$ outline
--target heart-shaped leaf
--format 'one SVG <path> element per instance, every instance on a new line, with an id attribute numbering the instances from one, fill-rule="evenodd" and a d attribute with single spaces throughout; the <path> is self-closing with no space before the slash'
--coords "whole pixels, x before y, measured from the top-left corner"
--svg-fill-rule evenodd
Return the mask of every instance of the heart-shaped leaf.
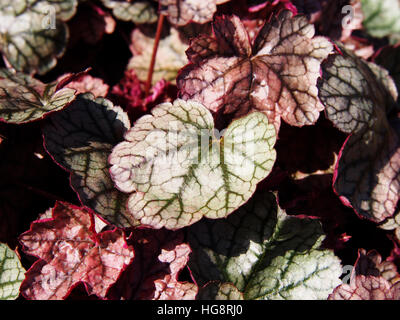
<path id="1" fill-rule="evenodd" d="M 123 140 L 123 135 L 130 127 L 130 122 L 125 112 L 119 107 L 114 106 L 109 100 L 102 98 L 94 98 L 92 94 L 88 93 L 79 96 L 65 112 L 60 113 L 50 118 L 48 123 L 43 130 L 46 149 L 56 162 L 71 173 L 71 186 L 77 192 L 82 204 L 92 209 L 108 221 L 120 227 L 127 227 L 137 225 L 130 215 L 126 213 L 125 206 L 127 196 L 115 189 L 109 173 L 107 159 L 114 145 Z"/>
<path id="2" fill-rule="evenodd" d="M 15 123 L 19 124 L 41 119 L 52 112 L 60 110 L 70 103 L 75 99 L 75 89 L 65 88 L 58 89 L 59 82 L 54 82 L 50 84 L 45 84 L 38 80 L 22 73 L 14 73 L 5 69 L 0 69 L 0 120 L 10 123 Z"/>
<path id="3" fill-rule="evenodd" d="M 65 50 L 69 34 L 67 25 L 64 22 L 72 17 L 75 13 L 77 4 L 77 0 L 42 0 L 36 1 L 26 0 L 16 1 L 0 0 L 0 48 L 6 59 L 16 70 L 28 73 L 35 73 L 44 74 L 56 65 L 58 57 L 62 56 Z"/>
<path id="4" fill-rule="evenodd" d="M 334 177 L 334 188 L 346 205 L 351 205 L 359 215 L 377 222 L 382 222 L 392 218 L 396 212 L 396 208 L 400 193 L 400 142 L 399 138 L 400 130 L 400 118 L 390 114 L 396 110 L 395 102 L 397 98 L 396 88 L 387 71 L 371 63 L 366 63 L 343 49 L 342 55 L 334 55 L 323 66 L 323 80 L 320 84 L 320 98 L 325 103 L 327 117 L 341 130 L 351 134 L 342 148 Z"/>
<path id="5" fill-rule="evenodd" d="M 137 24 L 150 23 L 156 22 L 158 18 L 156 10 L 153 1 L 149 0 L 137 0 L 133 1 L 125 0 L 102 0 L 103 4 L 108 8 L 113 10 L 113 15 L 117 18 L 124 21 L 129 21 L 133 22 Z"/>
<path id="6" fill-rule="evenodd" d="M 24 279 L 24 275 L 25 271 L 21 264 L 19 259 L 15 252 L 13 251 L 5 244 L 0 243 L 0 300 L 11 300 L 16 299 L 19 295 L 19 289 L 21 284 Z"/>
<path id="7" fill-rule="evenodd" d="M 109 288 L 118 278 L 121 273 L 130 263 L 134 257 L 133 248 L 127 245 L 122 231 L 117 229 L 100 233 L 95 233 L 93 216 L 85 210 L 67 203 L 57 202 L 53 210 L 52 219 L 40 220 L 32 223 L 30 230 L 21 235 L 20 240 L 24 247 L 24 251 L 39 258 L 26 273 L 26 278 L 21 286 L 21 291 L 26 298 L 31 299 L 45 300 L 64 299 L 79 282 L 84 282 L 89 294 L 94 294 L 104 299 Z"/>
<path id="8" fill-rule="evenodd" d="M 256 193 L 251 200 L 226 219 L 213 222 L 206 220 L 201 221 L 189 228 L 188 240 L 193 252 L 189 262 L 189 266 L 196 281 L 200 285 L 205 284 L 210 281 L 231 282 L 242 293 L 245 299 L 326 299 L 335 287 L 340 284 L 341 266 L 339 260 L 330 250 L 319 248 L 324 237 L 320 223 L 316 220 L 289 216 L 277 206 L 275 196 L 270 193 Z"/>
<path id="9" fill-rule="evenodd" d="M 283 11 L 280 16 L 264 24 L 252 46 L 245 28 L 237 16 L 217 18 L 213 23 L 214 37 L 201 36 L 193 40 L 187 53 L 189 59 L 192 63 L 183 68 L 177 79 L 180 97 L 184 99 L 193 99 L 202 103 L 213 112 L 242 116 L 253 110 L 258 110 L 265 113 L 278 132 L 281 117 L 289 124 L 297 126 L 309 125 L 315 123 L 323 106 L 318 97 L 318 91 L 316 85 L 317 80 L 320 75 L 320 64 L 332 50 L 332 44 L 324 37 L 314 37 L 314 26 L 309 24 L 305 16 L 297 16 L 293 18 L 291 11 Z"/>
<path id="10" fill-rule="evenodd" d="M 230 1 L 228 0 L 204 0 L 200 1 L 184 0 L 159 0 L 160 8 L 160 12 L 166 15 L 171 24 L 178 26 L 182 26 L 186 25 L 191 22 L 202 24 L 207 22 L 212 21 L 213 16 L 217 9 L 217 5 Z"/>
<path id="11" fill-rule="evenodd" d="M 273 148 L 276 138 L 274 129 L 264 114 L 255 112 L 233 122 L 223 134 L 221 139 L 214 130 L 213 118 L 209 110 L 196 101 L 185 101 L 178 99 L 173 103 L 163 103 L 154 108 L 151 115 L 147 115 L 139 119 L 133 128 L 126 133 L 124 141 L 115 147 L 109 159 L 111 176 L 117 188 L 125 193 L 131 193 L 127 206 L 131 214 L 143 224 L 156 228 L 178 229 L 194 223 L 204 216 L 215 219 L 225 217 L 249 199 L 254 192 L 257 184 L 270 173 L 277 154 Z"/>

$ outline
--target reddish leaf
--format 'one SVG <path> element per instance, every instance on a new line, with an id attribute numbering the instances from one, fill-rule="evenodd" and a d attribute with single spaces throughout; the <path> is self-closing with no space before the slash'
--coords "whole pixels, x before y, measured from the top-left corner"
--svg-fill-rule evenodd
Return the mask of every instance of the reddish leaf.
<path id="1" fill-rule="evenodd" d="M 400 282 L 392 286 L 389 282 L 382 277 L 367 276 L 359 275 L 350 284 L 343 284 L 336 288 L 333 293 L 329 296 L 328 300 L 400 300 Z"/>
<path id="2" fill-rule="evenodd" d="M 191 250 L 189 246 L 183 242 L 183 232 L 173 232 L 163 229 L 159 230 L 139 229 L 135 229 L 130 241 L 135 249 L 135 258 L 132 263 L 124 273 L 110 292 L 111 298 L 136 299 L 157 299 L 161 300 L 174 299 L 178 300 L 187 299 L 194 299 L 197 293 L 197 286 L 192 283 L 178 281 L 179 272 L 186 266 Z"/>
<path id="3" fill-rule="evenodd" d="M 319 100 L 316 85 L 317 80 L 320 75 L 320 64 L 332 50 L 332 45 L 328 40 L 322 37 L 314 37 L 314 27 L 308 23 L 305 16 L 297 16 L 293 18 L 291 11 L 283 11 L 280 15 L 264 25 L 252 45 L 245 28 L 237 16 L 217 18 L 213 24 L 214 37 L 201 36 L 193 41 L 187 53 L 189 59 L 192 63 L 183 68 L 177 79 L 180 97 L 184 99 L 193 99 L 202 103 L 213 112 L 232 114 L 237 117 L 247 114 L 254 109 L 264 112 L 272 123 L 279 129 L 281 116 L 288 124 L 299 126 L 314 124 L 324 106 Z"/>
<path id="4" fill-rule="evenodd" d="M 104 97 L 108 94 L 109 86 L 103 82 L 101 78 L 92 77 L 91 75 L 87 74 L 83 74 L 83 75 L 73 80 L 68 82 L 64 87 L 76 90 L 76 95 L 83 93 L 91 92 L 95 97 Z M 72 75 L 68 74 L 60 77 L 58 81 L 62 81 L 63 79 L 67 79 Z"/>
<path id="5" fill-rule="evenodd" d="M 36 218 L 38 213 L 53 205 L 55 200 L 60 197 L 75 201 L 75 196 L 70 190 L 65 174 L 52 160 L 43 149 L 43 141 L 39 123 L 33 123 L 20 126 L 12 126 L 0 122 L 0 135 L 2 139 L 0 147 L 0 242 L 6 242 L 12 247 L 16 247 L 18 235 L 29 228 L 31 221 Z"/>
<path id="6" fill-rule="evenodd" d="M 24 252 L 40 257 L 26 273 L 26 278 L 21 287 L 21 291 L 26 298 L 43 300 L 56 299 L 64 299 L 79 282 L 84 282 L 89 294 L 94 294 L 104 299 L 109 288 L 118 278 L 120 274 L 132 260 L 134 255 L 132 246 L 127 246 L 122 230 L 118 230 L 96 233 L 94 229 L 94 220 L 92 215 L 84 209 L 62 202 L 57 202 L 53 210 L 52 219 L 35 221 L 31 225 L 30 230 L 21 235 L 20 240 L 24 247 Z"/>
<path id="7" fill-rule="evenodd" d="M 176 92 L 175 87 L 163 79 L 159 81 L 150 89 L 150 96 L 144 97 L 144 83 L 139 80 L 133 69 L 127 69 L 124 76 L 119 83 L 114 86 L 111 91 L 112 97 L 118 105 L 121 105 L 128 113 L 131 119 L 136 120 L 141 116 L 149 112 L 152 107 L 162 102 L 167 102 L 172 100 L 175 98 Z"/>

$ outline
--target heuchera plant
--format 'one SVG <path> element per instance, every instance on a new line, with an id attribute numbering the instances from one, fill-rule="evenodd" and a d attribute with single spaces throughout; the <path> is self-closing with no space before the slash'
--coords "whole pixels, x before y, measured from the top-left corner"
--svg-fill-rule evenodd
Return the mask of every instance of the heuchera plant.
<path id="1" fill-rule="evenodd" d="M 398 0 L 291 0 L 139 0 L 135 1 L 105 0 L 0 0 L 0 269 L 0 299 L 214 300 L 321 299 L 400 300 L 400 201 L 400 108 L 398 99 L 400 43 L 400 8 Z"/>

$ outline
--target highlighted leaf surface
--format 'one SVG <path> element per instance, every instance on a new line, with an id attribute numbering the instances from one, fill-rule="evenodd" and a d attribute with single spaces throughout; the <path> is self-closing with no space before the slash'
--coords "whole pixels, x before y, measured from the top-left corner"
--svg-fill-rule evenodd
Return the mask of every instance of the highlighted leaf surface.
<path id="1" fill-rule="evenodd" d="M 253 110 L 258 110 L 265 113 L 278 131 L 281 117 L 289 124 L 297 126 L 309 125 L 315 123 L 323 106 L 319 100 L 316 84 L 317 80 L 320 75 L 320 64 L 332 50 L 332 44 L 324 37 L 314 37 L 314 28 L 303 15 L 292 18 L 291 11 L 283 11 L 280 15 L 264 25 L 259 32 L 253 44 L 250 43 L 249 37 L 243 24 L 237 16 L 217 18 L 213 24 L 214 37 L 200 36 L 193 40 L 187 53 L 189 59 L 192 63 L 183 68 L 178 77 L 177 81 L 181 99 L 194 99 L 202 103 L 213 112 L 242 116 Z"/>
<path id="2" fill-rule="evenodd" d="M 77 4 L 77 0 L 41 0 L 37 1 L 27 0 L 10 1 L 8 0 L 0 0 L 0 50 L 8 61 L 16 70 L 28 73 L 36 73 L 43 74 L 55 66 L 58 58 L 64 53 L 69 35 L 68 28 L 64 22 L 72 17 L 75 13 Z"/>
<path id="3" fill-rule="evenodd" d="M 107 159 L 114 145 L 121 141 L 125 132 L 131 127 L 127 116 L 120 107 L 113 106 L 109 100 L 102 98 L 94 98 L 92 94 L 79 95 L 66 111 L 53 116 L 44 128 L 45 147 L 56 162 L 71 173 L 71 185 L 78 194 L 80 199 L 84 205 L 92 209 L 108 221 L 120 227 L 128 227 L 138 224 L 126 213 L 125 206 L 127 196 L 115 189 L 109 173 Z"/>
<path id="4" fill-rule="evenodd" d="M 194 223 L 204 216 L 215 219 L 225 217 L 249 199 L 254 192 L 257 184 L 270 173 L 277 154 L 273 148 L 276 138 L 274 128 L 263 113 L 254 112 L 232 123 L 220 138 L 214 130 L 212 114 L 202 105 L 193 101 L 185 101 L 177 99 L 174 104 L 168 103 L 160 104 L 152 110 L 152 115 L 147 115 L 139 119 L 134 126 L 125 136 L 125 141 L 115 147 L 109 159 L 111 165 L 110 172 L 113 180 L 120 191 L 131 193 L 128 203 L 128 209 L 135 219 L 139 219 L 142 224 L 157 228 L 177 229 Z"/>
<path id="5" fill-rule="evenodd" d="M 339 259 L 329 250 L 319 248 L 324 237 L 320 223 L 316 220 L 289 216 L 278 207 L 274 195 L 269 193 L 256 193 L 251 200 L 226 219 L 213 222 L 204 220 L 190 227 L 188 239 L 193 251 L 189 265 L 196 281 L 200 285 L 216 280 L 234 284 L 246 299 L 326 299 L 335 287 L 340 284 L 341 267 Z"/>
<path id="6" fill-rule="evenodd" d="M 400 151 L 399 146 L 400 120 L 395 114 L 391 115 L 395 109 L 395 103 L 397 96 L 395 85 L 386 71 L 371 63 L 367 64 L 355 57 L 343 51 L 343 55 L 332 56 L 324 66 L 323 80 L 321 84 L 320 94 L 321 100 L 325 103 L 327 116 L 340 130 L 352 134 L 347 140 L 341 151 L 340 157 L 334 177 L 334 187 L 344 203 L 353 207 L 359 215 L 377 222 L 382 222 L 393 217 L 396 212 L 396 208 L 400 193 Z"/>
<path id="7" fill-rule="evenodd" d="M 0 69 L 0 120 L 10 123 L 14 123 L 18 124 L 32 121 L 40 119 L 52 112 L 60 110 L 75 99 L 75 89 L 63 88 L 57 90 L 58 83 L 45 84 L 38 80 L 22 73 L 13 73 L 5 69 Z"/>
<path id="8" fill-rule="evenodd" d="M 10 249 L 6 244 L 1 243 L 0 246 L 0 300 L 11 300 L 16 299 L 19 295 L 19 289 L 21 284 L 24 279 L 24 275 L 25 271 L 21 264 L 19 259 L 15 252 Z"/>
<path id="9" fill-rule="evenodd" d="M 27 299 L 50 300 L 57 300 L 64 299 L 79 282 L 84 282 L 89 294 L 94 294 L 100 297 L 104 298 L 109 288 L 118 278 L 120 274 L 129 264 L 134 257 L 133 248 L 126 244 L 124 233 L 119 229 L 98 233 L 94 232 L 94 223 L 93 216 L 85 210 L 63 202 L 57 202 L 53 210 L 52 219 L 33 222 L 30 230 L 21 235 L 20 240 L 24 247 L 24 251 L 39 258 L 26 273 L 26 278 L 21 287 L 21 291 Z"/>

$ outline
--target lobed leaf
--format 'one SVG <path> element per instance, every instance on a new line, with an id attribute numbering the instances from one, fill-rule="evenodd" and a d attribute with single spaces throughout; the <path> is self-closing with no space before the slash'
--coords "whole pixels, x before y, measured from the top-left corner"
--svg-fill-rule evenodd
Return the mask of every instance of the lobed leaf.
<path id="1" fill-rule="evenodd" d="M 204 0 L 200 1 L 184 0 L 159 0 L 160 8 L 160 12 L 167 16 L 170 23 L 177 26 L 183 26 L 188 24 L 191 22 L 202 24 L 212 21 L 214 13 L 216 12 L 218 4 L 221 4 L 230 1 L 228 0 Z"/>
<path id="2" fill-rule="evenodd" d="M 400 300 L 400 282 L 392 286 L 389 282 L 382 277 L 368 276 L 360 275 L 355 277 L 354 281 L 349 284 L 343 284 L 336 288 L 333 293 L 329 296 L 329 300 Z"/>
<path id="3" fill-rule="evenodd" d="M 152 23 L 156 22 L 158 18 L 156 10 L 151 0 L 136 0 L 132 2 L 128 0 L 124 0 L 120 1 L 116 0 L 102 0 L 102 3 L 108 8 L 113 10 L 113 15 L 117 18 L 124 21 L 129 21 L 133 22 L 137 24 Z"/>
<path id="4" fill-rule="evenodd" d="M 75 80 L 73 79 L 66 84 L 65 87 L 70 88 L 76 90 L 76 94 L 87 93 L 92 93 L 96 97 L 103 97 L 107 96 L 109 90 L 109 86 L 100 78 L 94 77 L 88 74 L 84 74 L 84 75 Z M 59 77 L 60 82 L 61 80 L 68 78 L 72 76 L 69 74 Z"/>
<path id="5" fill-rule="evenodd" d="M 139 119 L 133 128 L 125 134 L 125 140 L 114 148 L 109 158 L 111 176 L 117 188 L 130 195 L 127 205 L 130 214 L 144 225 L 156 228 L 178 229 L 196 222 L 204 216 L 215 219 L 225 217 L 249 199 L 254 192 L 257 184 L 268 175 L 272 168 L 277 154 L 273 148 L 276 139 L 274 128 L 263 113 L 254 112 L 232 123 L 220 138 L 214 130 L 213 120 L 210 112 L 201 104 L 194 101 L 185 101 L 178 99 L 173 103 L 163 103 L 154 108 L 151 115 L 147 115 Z"/>
<path id="6" fill-rule="evenodd" d="M 159 230 L 143 229 L 135 229 L 130 237 L 129 242 L 134 247 L 135 253 L 135 257 L 132 263 L 124 273 L 110 292 L 111 299 L 146 300 L 190 300 L 194 299 L 197 293 L 197 287 L 194 283 L 178 281 L 178 276 L 180 272 L 187 264 L 191 250 L 189 246 L 183 242 L 184 235 L 181 231 L 173 232 L 163 229 Z"/>
<path id="7" fill-rule="evenodd" d="M 371 63 L 366 63 L 343 50 L 343 55 L 332 56 L 323 67 L 323 80 L 320 84 L 320 98 L 325 103 L 327 116 L 340 130 L 351 134 L 342 148 L 334 177 L 334 187 L 344 203 L 352 206 L 359 215 L 377 222 L 383 222 L 395 215 L 400 192 L 399 175 L 400 168 L 399 131 L 400 118 L 389 115 L 396 109 L 395 102 L 397 95 L 395 84 L 389 76 L 387 71 Z"/>
<path id="8" fill-rule="evenodd" d="M 87 210 L 62 202 L 56 202 L 52 215 L 52 219 L 40 220 L 32 223 L 30 230 L 20 235 L 20 241 L 24 246 L 24 251 L 39 258 L 26 273 L 26 278 L 21 286 L 21 292 L 27 299 L 50 300 L 57 300 L 64 299 L 79 282 L 83 282 L 89 294 L 94 294 L 102 298 L 106 296 L 108 289 L 117 280 L 121 273 L 130 263 L 134 256 L 133 248 L 127 245 L 125 239 L 123 231 L 117 229 L 100 233 L 95 233 L 93 216 Z"/>
<path id="9" fill-rule="evenodd" d="M 22 266 L 20 261 L 16 253 L 12 250 L 5 244 L 0 243 L 0 300 L 12 300 L 16 299 L 19 295 L 19 289 L 21 284 L 24 279 L 25 270 Z"/>
<path id="10" fill-rule="evenodd" d="M 189 265 L 196 282 L 201 285 L 211 281 L 231 282 L 242 293 L 245 299 L 325 299 L 340 282 L 339 276 L 342 272 L 339 259 L 329 250 L 319 248 L 324 237 L 320 223 L 316 220 L 289 216 L 277 206 L 276 199 L 272 193 L 256 193 L 251 200 L 226 219 L 213 222 L 205 219 L 189 228 L 188 239 L 193 251 Z"/>
<path id="11" fill-rule="evenodd" d="M 75 99 L 75 90 L 68 88 L 58 88 L 59 82 L 54 82 L 50 84 L 45 84 L 38 80 L 28 75 L 19 72 L 15 73 L 5 69 L 0 69 L 0 120 L 10 123 L 20 124 L 41 119 L 52 112 L 61 110 Z"/>
<path id="12" fill-rule="evenodd" d="M 318 91 L 316 85 L 317 80 L 320 75 L 320 64 L 332 50 L 332 44 L 324 37 L 314 37 L 314 28 L 303 15 L 292 18 L 291 11 L 283 11 L 279 16 L 264 24 L 252 46 L 245 28 L 237 16 L 216 18 L 213 27 L 215 37 L 201 36 L 193 40 L 187 53 L 189 59 L 192 63 L 183 68 L 178 76 L 177 81 L 180 97 L 184 99 L 193 99 L 202 103 L 215 113 L 222 114 L 232 114 L 237 117 L 247 114 L 252 110 L 257 110 L 265 113 L 278 132 L 281 117 L 291 125 L 300 126 L 314 124 L 319 116 L 319 112 L 324 108 L 318 97 Z"/>
<path id="13" fill-rule="evenodd" d="M 76 13 L 77 0 L 41 0 L 37 1 L 29 0 L 20 0 L 16 1 L 0 0 L 0 51 L 2 51 L 6 59 L 16 70 L 28 73 L 35 73 L 44 74 L 55 66 L 58 58 L 62 56 L 65 50 L 69 35 L 68 28 L 64 22 L 72 17 Z"/>
<path id="14" fill-rule="evenodd" d="M 125 210 L 126 195 L 116 190 L 109 174 L 107 159 L 114 145 L 121 141 L 125 132 L 131 127 L 127 116 L 120 107 L 114 106 L 109 100 L 102 98 L 96 98 L 90 93 L 80 95 L 65 112 L 57 114 L 51 118 L 43 129 L 45 145 L 47 151 L 59 165 L 71 173 L 70 179 L 72 188 L 76 191 L 83 205 L 92 209 L 106 220 L 120 227 L 127 227 L 137 225 L 136 221 Z"/>

